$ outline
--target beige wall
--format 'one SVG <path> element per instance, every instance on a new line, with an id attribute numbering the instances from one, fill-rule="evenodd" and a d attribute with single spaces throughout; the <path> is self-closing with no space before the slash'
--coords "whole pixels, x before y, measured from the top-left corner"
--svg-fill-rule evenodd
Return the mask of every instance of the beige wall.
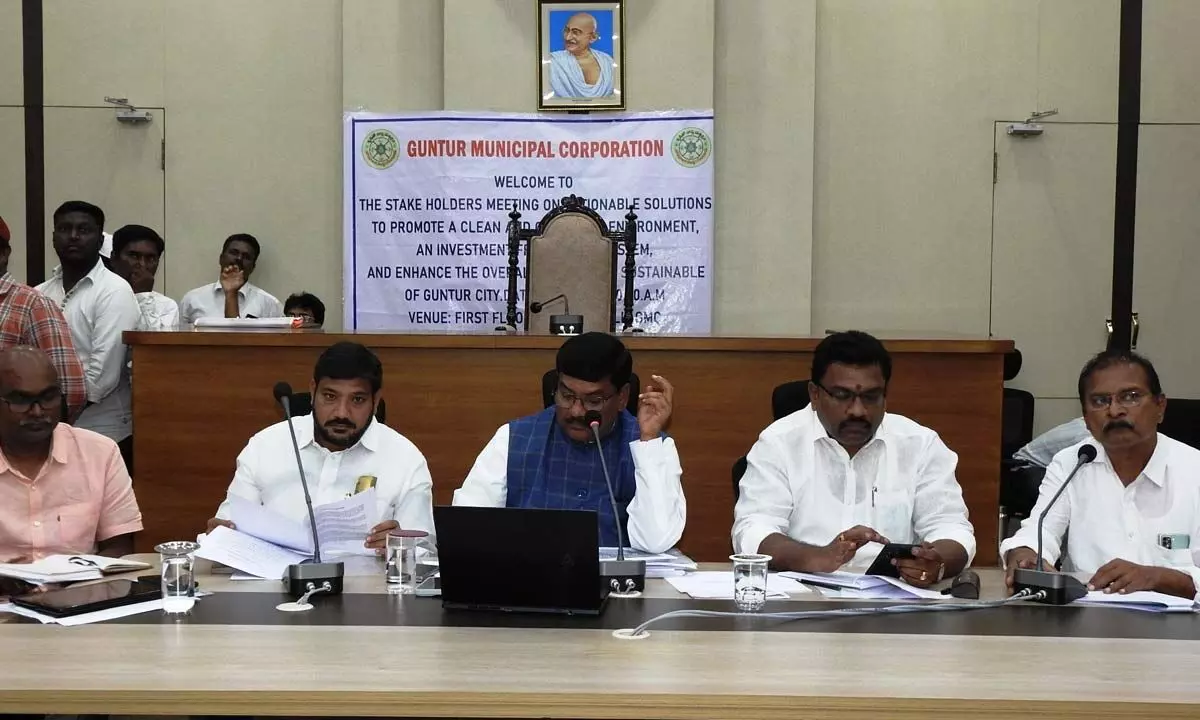
<path id="1" fill-rule="evenodd" d="M 626 11 L 630 109 L 713 107 L 717 118 L 714 328 L 721 333 L 802 334 L 849 326 L 880 330 L 985 334 L 992 327 L 992 294 L 1021 290 L 993 284 L 991 167 L 994 123 L 1056 106 L 1060 122 L 1115 122 L 1118 0 L 754 0 L 630 0 Z M 345 110 L 473 109 L 528 111 L 534 106 L 535 0 L 101 0 L 46 0 L 46 98 L 51 105 L 99 107 L 106 93 L 157 109 L 167 148 L 162 187 L 169 254 L 163 283 L 173 295 L 212 279 L 219 241 L 232 232 L 251 231 L 262 239 L 265 251 L 255 281 L 279 296 L 304 287 L 327 299 L 332 328 L 341 324 L 341 112 Z M 1200 94 L 1194 81 L 1200 4 L 1187 0 L 1146 0 L 1144 111 L 1147 121 L 1200 121 Z M 20 99 L 19 56 L 19 0 L 0 0 L 0 145 L 7 157 L 21 157 Z M 24 201 L 16 162 L 0 170 L 0 211 L 20 228 Z"/>
<path id="2" fill-rule="evenodd" d="M 23 280 L 25 276 L 25 248 L 24 137 L 22 54 L 23 50 L 22 37 L 21 0 L 0 0 L 0 159 L 0 213 L 9 227 L 13 237 L 10 269 L 15 278 Z"/>

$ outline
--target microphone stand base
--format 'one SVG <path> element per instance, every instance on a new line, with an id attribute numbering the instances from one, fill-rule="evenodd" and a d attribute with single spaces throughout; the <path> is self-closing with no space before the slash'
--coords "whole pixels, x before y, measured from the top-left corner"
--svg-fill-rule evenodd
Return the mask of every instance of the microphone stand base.
<path id="1" fill-rule="evenodd" d="M 642 560 L 605 560 L 600 562 L 601 592 L 611 597 L 637 597 L 645 588 L 646 563 Z"/>
<path id="2" fill-rule="evenodd" d="M 290 565 L 284 580 L 287 584 L 289 594 L 294 597 L 299 598 L 315 590 L 323 595 L 337 595 L 343 592 L 344 562 L 323 562 L 321 563 L 303 563 Z M 322 588 L 327 582 L 329 586 L 327 590 Z"/>
<path id="3" fill-rule="evenodd" d="M 1025 590 L 1032 592 L 1045 591 L 1046 598 L 1033 601 L 1045 604 L 1058 605 L 1064 605 L 1086 596 L 1088 591 L 1084 584 L 1069 574 L 1051 571 L 1043 571 L 1028 569 L 1017 569 L 1014 573 L 1013 584 L 1014 592 Z"/>

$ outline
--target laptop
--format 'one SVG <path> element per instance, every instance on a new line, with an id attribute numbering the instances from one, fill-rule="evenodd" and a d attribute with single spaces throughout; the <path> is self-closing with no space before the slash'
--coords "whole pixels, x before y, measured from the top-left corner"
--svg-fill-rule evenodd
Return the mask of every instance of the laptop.
<path id="1" fill-rule="evenodd" d="M 446 506 L 434 507 L 443 608 L 590 615 L 600 615 L 607 599 L 601 589 L 599 571 L 598 515 L 592 511 Z"/>

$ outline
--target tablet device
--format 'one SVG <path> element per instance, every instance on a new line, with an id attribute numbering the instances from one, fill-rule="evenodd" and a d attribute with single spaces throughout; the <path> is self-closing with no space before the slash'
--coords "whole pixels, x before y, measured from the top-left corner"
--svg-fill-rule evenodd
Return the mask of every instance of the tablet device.
<path id="1" fill-rule="evenodd" d="M 60 618 L 154 600 L 161 598 L 161 582 L 157 575 L 133 580 L 121 579 L 86 585 L 78 585 L 61 589 L 10 598 L 13 604 L 55 618 Z"/>
<path id="2" fill-rule="evenodd" d="M 911 544 L 905 544 L 887 543 L 883 548 L 865 573 L 867 575 L 884 576 L 896 578 L 900 578 L 900 571 L 890 562 L 894 559 L 913 557 L 913 549 L 919 545 Z"/>

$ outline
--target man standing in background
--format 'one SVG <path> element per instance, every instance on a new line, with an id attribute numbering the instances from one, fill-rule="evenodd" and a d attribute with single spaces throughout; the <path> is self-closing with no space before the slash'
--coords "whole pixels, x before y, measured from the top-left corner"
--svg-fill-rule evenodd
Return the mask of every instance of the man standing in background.
<path id="1" fill-rule="evenodd" d="M 194 324 L 196 319 L 205 317 L 228 318 L 251 317 L 262 318 L 283 316 L 282 306 L 277 298 L 249 282 L 260 254 L 260 244 L 254 236 L 247 234 L 234 234 L 226 239 L 219 259 L 220 277 L 218 282 L 193 289 L 183 296 L 180 306 L 183 323 Z"/>
<path id="2" fill-rule="evenodd" d="M 67 407 L 67 416 L 62 419 L 68 421 L 78 416 L 88 401 L 83 366 L 72 342 L 69 328 L 61 312 L 54 303 L 35 290 L 15 281 L 7 271 L 11 252 L 11 234 L 5 222 L 0 217 L 0 350 L 22 345 L 36 347 L 45 353 L 56 370 Z"/>
<path id="3" fill-rule="evenodd" d="M 179 326 L 179 305 L 172 299 L 153 290 L 159 261 L 165 251 L 165 242 L 153 229 L 139 225 L 125 225 L 113 234 L 112 269 L 129 283 L 135 294 L 139 307 L 141 318 L 137 329 L 150 331 L 177 330 Z"/>
<path id="4" fill-rule="evenodd" d="M 127 466 L 132 462 L 130 387 L 125 369 L 126 351 L 122 336 L 124 331 L 136 329 L 140 319 L 138 304 L 128 283 L 105 267 L 100 258 L 104 213 L 99 207 L 82 201 L 69 201 L 58 208 L 53 215 L 53 245 L 60 262 L 50 279 L 36 288 L 61 307 L 85 373 L 88 403 L 75 425 L 107 436 L 119 445 Z"/>

